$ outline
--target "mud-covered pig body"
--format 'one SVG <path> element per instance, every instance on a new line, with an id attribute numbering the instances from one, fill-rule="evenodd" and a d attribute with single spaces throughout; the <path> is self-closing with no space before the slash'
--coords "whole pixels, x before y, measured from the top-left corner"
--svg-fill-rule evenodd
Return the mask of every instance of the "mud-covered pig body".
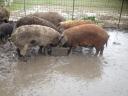
<path id="1" fill-rule="evenodd" d="M 25 55 L 28 48 L 34 46 L 46 47 L 50 45 L 55 45 L 55 47 L 58 42 L 60 37 L 59 31 L 58 33 L 56 30 L 55 30 L 49 27 L 44 26 L 40 25 L 26 25 L 22 26 L 16 29 L 16 30 L 12 35 L 11 39 L 19 50 L 20 50 L 21 54 L 21 55 Z"/>

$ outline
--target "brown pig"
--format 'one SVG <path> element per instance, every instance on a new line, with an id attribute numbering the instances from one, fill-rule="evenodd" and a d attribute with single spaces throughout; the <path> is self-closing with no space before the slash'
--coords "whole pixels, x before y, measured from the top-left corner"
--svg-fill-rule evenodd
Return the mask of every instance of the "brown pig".
<path id="1" fill-rule="evenodd" d="M 96 51 L 95 55 L 98 55 L 100 51 L 101 56 L 103 53 L 105 43 L 106 45 L 109 37 L 109 36 L 105 30 L 98 26 L 94 24 L 84 24 L 82 25 L 76 26 L 68 29 L 63 32 L 62 37 L 60 40 L 60 42 L 63 46 L 67 46 L 71 48 L 68 50 L 68 54 L 69 54 L 73 46 L 74 47 L 81 46 L 85 47 L 86 46 L 90 46 L 95 47 Z"/>
<path id="2" fill-rule="evenodd" d="M 34 16 L 26 16 L 21 18 L 17 21 L 16 26 L 17 27 L 19 27 L 25 25 L 30 25 L 34 24 L 38 25 L 47 26 L 52 28 L 58 31 L 59 32 L 61 31 L 58 29 L 57 28 L 54 24 L 50 22 L 45 19 Z"/>
<path id="3" fill-rule="evenodd" d="M 8 9 L 3 6 L 0 6 L 0 23 L 6 22 L 7 23 L 9 21 L 10 13 Z"/>
<path id="4" fill-rule="evenodd" d="M 30 16 L 34 16 L 45 19 L 48 21 L 49 21 L 55 25 L 56 26 L 58 26 L 59 23 L 66 20 L 65 19 L 65 18 L 58 13 L 56 12 L 38 12 L 36 13 L 28 15 Z"/>

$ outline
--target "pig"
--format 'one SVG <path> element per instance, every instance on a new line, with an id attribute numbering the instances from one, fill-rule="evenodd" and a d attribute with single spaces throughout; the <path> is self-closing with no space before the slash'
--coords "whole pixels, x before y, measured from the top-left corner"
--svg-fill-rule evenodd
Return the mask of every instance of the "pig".
<path id="1" fill-rule="evenodd" d="M 104 50 L 104 45 L 106 44 L 107 46 L 107 43 L 109 36 L 107 32 L 102 28 L 94 24 L 85 24 L 77 26 L 64 30 L 64 31 L 62 35 L 60 40 L 60 44 L 66 47 L 70 47 L 68 51 L 68 55 L 70 53 L 72 48 L 75 47 L 80 46 L 84 47 L 88 46 L 95 47 L 96 51 L 95 55 L 97 56 L 99 53 L 100 51 L 100 55 L 102 55 Z"/>
<path id="2" fill-rule="evenodd" d="M 34 24 L 46 26 L 50 27 L 54 29 L 59 32 L 62 32 L 58 29 L 57 28 L 54 24 L 50 22 L 45 19 L 34 16 L 26 16 L 21 18 L 17 21 L 16 26 L 17 27 L 19 27 L 25 25 L 30 25 Z"/>
<path id="3" fill-rule="evenodd" d="M 34 16 L 45 19 L 50 22 L 52 23 L 57 27 L 60 22 L 65 21 L 65 18 L 58 13 L 56 12 L 38 12 L 36 13 L 28 15 L 30 16 Z"/>
<path id="4" fill-rule="evenodd" d="M 12 21 L 9 21 L 9 23 L 4 23 L 0 24 L 0 39 L 3 43 L 4 42 L 10 37 L 11 37 L 11 35 L 14 29 L 15 25 L 16 24 Z"/>
<path id="5" fill-rule="evenodd" d="M 10 13 L 8 9 L 3 6 L 0 6 L 0 23 L 6 22 L 7 23 L 9 21 Z"/>
<path id="6" fill-rule="evenodd" d="M 19 57 L 23 57 L 25 56 L 28 49 L 29 48 L 33 47 L 34 46 L 38 46 L 40 47 L 39 52 L 42 52 L 42 48 L 45 47 L 49 48 L 48 53 L 50 55 L 52 50 L 51 47 L 57 46 L 59 40 L 61 35 L 59 35 L 61 34 L 52 28 L 46 26 L 38 25 L 26 25 L 18 27 L 12 35 L 10 39 L 14 44 L 17 48 L 17 50 L 16 48 Z"/>
<path id="7" fill-rule="evenodd" d="M 59 29 L 64 30 L 65 30 L 72 27 L 84 24 L 94 24 L 92 21 L 88 20 L 68 20 L 66 21 L 60 22 L 58 26 Z"/>

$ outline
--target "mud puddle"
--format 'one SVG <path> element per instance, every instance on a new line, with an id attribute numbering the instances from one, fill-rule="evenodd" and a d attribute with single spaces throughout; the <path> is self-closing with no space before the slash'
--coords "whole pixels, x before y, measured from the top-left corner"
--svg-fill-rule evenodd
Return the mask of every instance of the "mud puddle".
<path id="1" fill-rule="evenodd" d="M 124 31 L 122 32 L 115 30 L 108 30 L 110 37 L 108 44 L 108 46 L 104 51 L 104 55 L 101 57 L 95 57 L 91 55 L 88 55 L 86 51 L 82 53 L 72 53 L 71 55 L 67 56 L 42 56 L 38 55 L 31 58 L 26 62 L 22 62 L 18 60 L 14 57 L 15 52 L 13 48 L 11 49 L 6 45 L 2 48 L 0 48 L 0 96 L 95 96 L 128 96 L 128 85 L 127 87 L 128 81 L 128 47 L 128 31 Z"/>

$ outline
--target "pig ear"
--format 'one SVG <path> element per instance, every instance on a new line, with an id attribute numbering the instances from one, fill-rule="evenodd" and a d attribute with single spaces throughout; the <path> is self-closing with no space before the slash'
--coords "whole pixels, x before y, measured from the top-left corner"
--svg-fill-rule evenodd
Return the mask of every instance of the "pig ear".
<path id="1" fill-rule="evenodd" d="M 31 40 L 30 42 L 31 44 L 35 44 L 36 42 L 36 40 Z"/>
<path id="2" fill-rule="evenodd" d="M 61 24 L 61 23 L 60 21 L 57 25 L 58 28 Z"/>
<path id="3" fill-rule="evenodd" d="M 33 47 L 34 46 L 38 45 L 38 41 L 33 39 L 30 41 L 30 43 Z"/>

